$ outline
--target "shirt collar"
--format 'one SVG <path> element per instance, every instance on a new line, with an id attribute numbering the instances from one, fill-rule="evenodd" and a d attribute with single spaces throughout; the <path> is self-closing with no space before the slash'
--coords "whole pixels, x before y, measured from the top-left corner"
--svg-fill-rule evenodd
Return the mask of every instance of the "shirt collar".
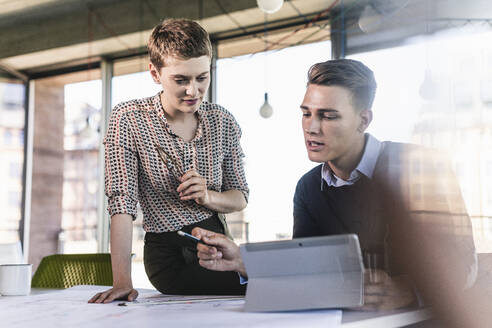
<path id="1" fill-rule="evenodd" d="M 161 100 L 161 95 L 163 91 L 162 90 L 156 94 L 153 98 L 154 107 L 156 110 L 159 117 L 162 121 L 164 125 L 166 131 L 176 137 L 176 135 L 171 129 L 165 116 L 165 112 Z M 197 130 L 195 136 L 191 141 L 197 141 L 202 138 L 203 132 L 203 119 L 205 116 L 205 109 L 204 102 L 202 102 L 199 107 L 197 111 L 198 121 L 198 125 Z"/>
<path id="2" fill-rule="evenodd" d="M 377 139 L 368 133 L 365 133 L 365 143 L 363 155 L 357 167 L 352 171 L 348 180 L 344 180 L 336 176 L 326 162 L 323 164 L 321 172 L 321 190 L 323 190 L 323 180 L 327 182 L 328 186 L 339 187 L 345 185 L 350 185 L 356 182 L 360 178 L 361 174 L 372 180 L 377 160 L 382 149 L 382 143 Z"/>

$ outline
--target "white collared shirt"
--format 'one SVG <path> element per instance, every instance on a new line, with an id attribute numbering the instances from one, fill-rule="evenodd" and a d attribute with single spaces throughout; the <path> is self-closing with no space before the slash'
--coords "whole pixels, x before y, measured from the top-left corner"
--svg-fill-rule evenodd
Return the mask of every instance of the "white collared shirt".
<path id="1" fill-rule="evenodd" d="M 323 180 L 326 181 L 327 185 L 331 187 L 339 187 L 347 185 L 352 185 L 360 179 L 361 175 L 363 175 L 371 179 L 373 175 L 378 158 L 383 150 L 384 146 L 380 141 L 368 133 L 366 133 L 365 138 L 366 140 L 362 157 L 358 165 L 351 173 L 348 180 L 345 180 L 336 176 L 328 164 L 325 162 L 322 167 L 321 174 L 321 190 L 323 190 Z"/>

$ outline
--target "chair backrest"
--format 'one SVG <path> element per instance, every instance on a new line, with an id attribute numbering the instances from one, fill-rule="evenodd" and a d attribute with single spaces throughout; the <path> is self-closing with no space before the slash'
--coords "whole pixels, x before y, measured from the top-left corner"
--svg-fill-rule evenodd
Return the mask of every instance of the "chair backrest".
<path id="1" fill-rule="evenodd" d="M 22 249 L 20 241 L 13 243 L 0 244 L 0 264 L 22 264 L 23 262 L 23 256 Z"/>
<path id="2" fill-rule="evenodd" d="M 111 286 L 113 281 L 112 278 L 111 257 L 109 253 L 99 254 L 61 254 L 46 256 L 42 260 L 32 279 L 31 287 L 36 288 L 68 288 L 77 285 L 98 285 Z"/>

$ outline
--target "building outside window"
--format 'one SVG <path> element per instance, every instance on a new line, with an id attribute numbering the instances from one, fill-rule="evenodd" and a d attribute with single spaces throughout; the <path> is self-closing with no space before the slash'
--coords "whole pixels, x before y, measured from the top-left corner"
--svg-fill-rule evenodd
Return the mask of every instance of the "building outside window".
<path id="1" fill-rule="evenodd" d="M 2 215 L 0 219 L 0 239 L 2 243 L 15 242 L 19 240 L 19 226 L 21 219 L 22 169 L 24 158 L 24 154 L 23 143 L 16 142 L 19 135 L 23 135 L 24 125 L 24 105 L 25 98 L 24 94 L 25 86 L 18 81 L 12 80 L 0 80 L 0 135 L 3 140 L 0 143 L 0 180 L 3 186 L 0 189 L 0 208 L 2 208 Z"/>
<path id="2" fill-rule="evenodd" d="M 97 252 L 97 244 L 96 235 L 97 231 L 98 187 L 99 174 L 105 174 L 99 171 L 98 162 L 98 156 L 100 145 L 100 138 L 101 84 L 101 80 L 95 79 L 72 83 L 68 83 L 64 87 L 65 117 L 64 138 L 64 157 L 62 217 L 62 231 L 60 237 L 60 251 L 64 253 L 84 253 Z"/>
<path id="3" fill-rule="evenodd" d="M 22 166 L 20 163 L 16 162 L 11 162 L 9 165 L 9 174 L 10 178 L 15 179 L 20 179 L 22 176 Z"/>

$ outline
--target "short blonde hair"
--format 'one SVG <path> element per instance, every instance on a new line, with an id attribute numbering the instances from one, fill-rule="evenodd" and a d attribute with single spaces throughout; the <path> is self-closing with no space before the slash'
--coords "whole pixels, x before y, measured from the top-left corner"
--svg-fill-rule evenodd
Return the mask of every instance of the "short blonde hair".
<path id="1" fill-rule="evenodd" d="M 197 23 L 188 19 L 166 19 L 156 26 L 153 30 L 148 42 L 148 50 L 151 63 L 159 70 L 165 66 L 164 58 L 168 56 L 174 56 L 183 59 L 187 59 L 205 56 L 211 57 L 212 53 L 212 48 L 208 33 Z"/>

